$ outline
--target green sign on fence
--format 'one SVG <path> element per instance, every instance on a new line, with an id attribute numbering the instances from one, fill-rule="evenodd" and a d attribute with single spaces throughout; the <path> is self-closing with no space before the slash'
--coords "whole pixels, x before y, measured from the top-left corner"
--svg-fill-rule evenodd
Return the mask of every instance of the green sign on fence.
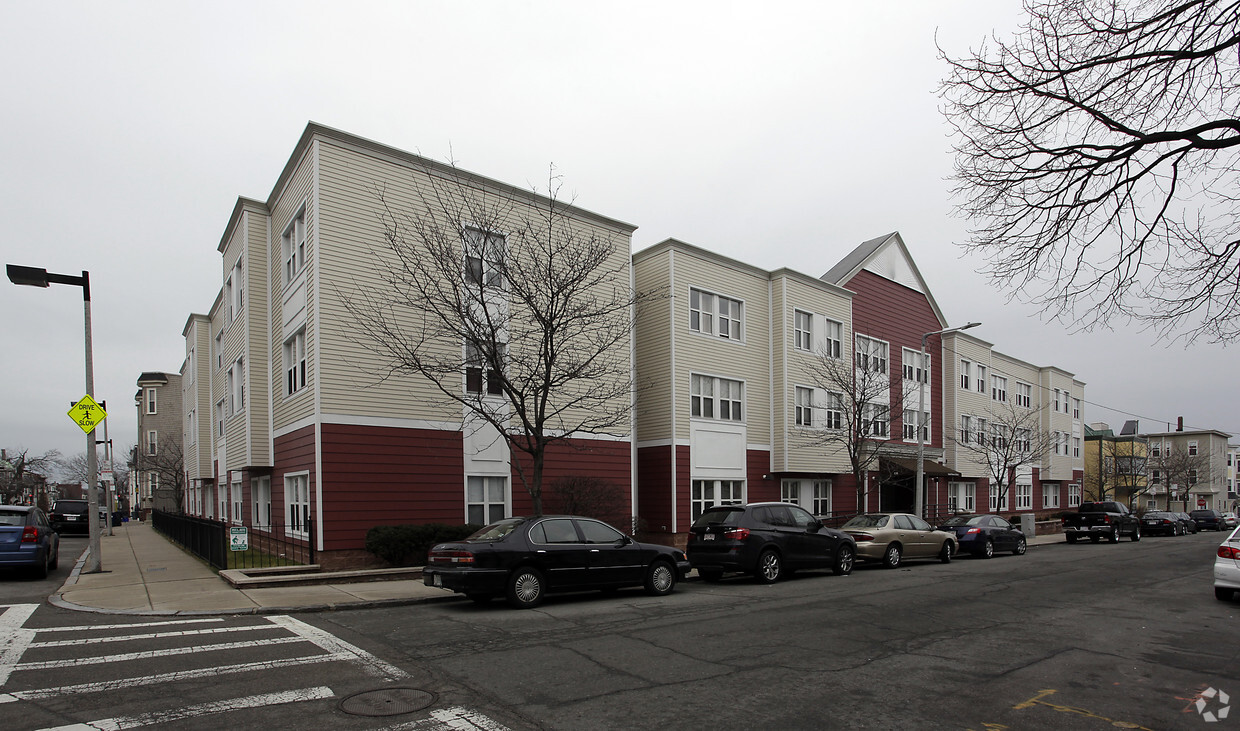
<path id="1" fill-rule="evenodd" d="M 230 535 L 230 551 L 246 551 L 249 549 L 248 536 L 248 527 L 230 527 L 229 531 Z"/>

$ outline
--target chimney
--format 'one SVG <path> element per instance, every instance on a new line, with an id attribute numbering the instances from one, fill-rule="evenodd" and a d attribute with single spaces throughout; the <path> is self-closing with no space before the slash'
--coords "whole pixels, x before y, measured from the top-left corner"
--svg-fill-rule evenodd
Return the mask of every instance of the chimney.
<path id="1" fill-rule="evenodd" d="M 1176 431 L 1181 433 L 1184 429 L 1183 422 L 1184 421 L 1181 415 L 1177 420 L 1177 427 Z"/>

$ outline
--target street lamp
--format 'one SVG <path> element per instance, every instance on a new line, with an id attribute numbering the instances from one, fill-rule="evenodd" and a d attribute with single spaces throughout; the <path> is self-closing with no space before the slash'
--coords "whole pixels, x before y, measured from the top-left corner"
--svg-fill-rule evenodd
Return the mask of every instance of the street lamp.
<path id="1" fill-rule="evenodd" d="M 83 289 L 85 333 L 85 376 L 86 394 L 93 398 L 93 364 L 89 272 L 83 271 L 80 276 L 50 273 L 41 268 L 20 266 L 9 264 L 6 268 L 8 277 L 13 284 L 46 288 L 52 283 L 79 286 Z M 102 571 L 100 540 L 100 528 L 98 519 L 97 460 L 95 434 L 93 428 L 86 436 L 87 445 L 88 513 L 89 544 L 90 554 L 82 573 L 96 573 Z"/>
<path id="2" fill-rule="evenodd" d="M 924 426 L 924 386 L 929 370 L 926 366 L 928 355 L 926 351 L 928 336 L 949 334 L 979 326 L 980 322 L 972 322 L 962 326 L 925 333 L 921 340 L 921 361 L 922 377 L 918 379 L 919 400 L 916 421 L 917 458 L 915 491 L 914 514 L 923 518 L 924 482 L 924 463 L 925 441 L 922 434 Z"/>

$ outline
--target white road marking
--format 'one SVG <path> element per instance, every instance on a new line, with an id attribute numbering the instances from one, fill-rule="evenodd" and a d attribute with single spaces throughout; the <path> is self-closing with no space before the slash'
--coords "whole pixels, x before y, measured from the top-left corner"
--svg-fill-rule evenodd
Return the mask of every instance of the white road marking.
<path id="1" fill-rule="evenodd" d="M 479 713 L 460 707 L 451 707 L 444 709 L 438 709 L 431 712 L 431 717 L 387 727 L 387 731 L 435 731 L 439 729 L 450 729 L 454 731 L 510 731 L 507 727 Z"/>
<path id="2" fill-rule="evenodd" d="M 121 642 L 137 640 L 177 638 L 191 636 L 226 634 L 273 629 L 272 625 L 255 625 L 251 626 L 211 628 L 199 630 L 189 630 L 177 632 L 161 632 L 131 635 L 99 637 L 93 637 L 88 640 L 92 644 Z M 29 644 L 29 648 L 43 648 L 73 646 L 83 644 L 83 639 L 41 642 Z"/>
<path id="3" fill-rule="evenodd" d="M 41 633 L 50 632 L 61 632 L 111 630 L 195 624 L 224 622 L 223 618 L 207 618 L 124 624 L 68 626 L 41 628 L 37 631 Z"/>
<path id="4" fill-rule="evenodd" d="M 324 631 L 286 615 L 276 615 L 268 618 L 272 623 L 285 628 L 328 652 L 336 659 L 351 662 L 368 674 L 391 680 L 405 679 L 409 676 L 400 669 Z"/>
<path id="5" fill-rule="evenodd" d="M 23 628 L 24 623 L 33 613 L 38 605 L 30 604 L 6 605 L 4 611 L 0 615 L 0 688 L 4 685 L 18 664 L 25 651 L 31 645 L 36 631 Z"/>
<path id="6" fill-rule="evenodd" d="M 305 642 L 302 638 L 294 636 L 268 639 L 165 649 L 95 657 L 24 663 L 20 665 L 20 670 L 37 670 L 74 667 L 123 661 L 138 660 L 208 652 L 249 648 L 300 642 Z"/>
<path id="7" fill-rule="evenodd" d="M 333 698 L 335 693 L 329 688 L 321 686 L 312 688 L 251 696 L 244 698 L 206 703 L 179 709 L 105 719 L 83 723 L 49 728 L 42 731 L 116 731 L 168 723 L 209 715 L 244 709 Z"/>

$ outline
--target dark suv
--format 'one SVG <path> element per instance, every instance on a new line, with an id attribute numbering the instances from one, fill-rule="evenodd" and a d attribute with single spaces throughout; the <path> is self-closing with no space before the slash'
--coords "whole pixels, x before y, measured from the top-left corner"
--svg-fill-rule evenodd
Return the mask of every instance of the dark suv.
<path id="1" fill-rule="evenodd" d="M 1222 516 L 1220 512 L 1212 509 L 1203 509 L 1191 511 L 1190 515 L 1200 530 L 1210 530 L 1221 531 L 1224 527 Z"/>
<path id="2" fill-rule="evenodd" d="M 841 531 L 826 527 L 802 507 L 785 503 L 756 503 L 747 505 L 714 506 L 706 510 L 691 526 L 686 552 L 691 565 L 706 582 L 718 581 L 724 572 L 752 573 L 760 583 L 771 583 L 797 569 L 810 568 L 831 568 L 837 576 L 851 573 L 856 557 L 856 543 L 852 537 Z"/>
<path id="3" fill-rule="evenodd" d="M 89 524 L 87 520 L 88 508 L 88 501 L 75 499 L 60 499 L 54 504 L 51 516 L 52 529 L 58 533 L 64 533 L 71 530 L 89 533 Z"/>

